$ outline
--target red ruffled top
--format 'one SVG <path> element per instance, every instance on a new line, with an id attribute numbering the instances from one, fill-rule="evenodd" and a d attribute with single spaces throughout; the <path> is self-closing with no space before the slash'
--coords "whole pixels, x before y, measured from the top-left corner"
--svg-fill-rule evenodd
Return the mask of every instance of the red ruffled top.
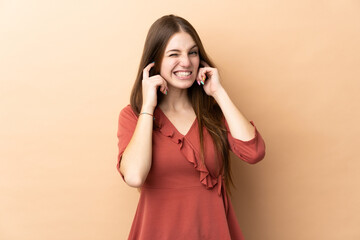
<path id="1" fill-rule="evenodd" d="M 160 108 L 156 108 L 154 112 L 155 122 L 158 127 L 153 132 L 153 140 L 152 165 L 146 180 L 141 189 L 140 198 L 128 239 L 146 240 L 179 239 L 212 239 L 217 240 L 244 239 L 231 203 L 226 191 L 223 177 L 220 173 L 220 168 L 212 139 L 206 128 L 203 128 L 204 138 L 204 148 L 205 166 L 200 159 L 200 143 L 198 129 L 198 123 L 196 119 L 187 133 L 183 136 L 173 125 Z M 244 161 L 253 164 L 263 159 L 265 154 L 265 144 L 254 123 L 250 121 L 255 129 L 255 137 L 247 142 L 232 137 L 228 125 L 225 119 L 225 125 L 228 131 L 228 140 L 231 151 Z M 118 125 L 118 144 L 119 152 L 117 160 L 117 169 L 121 175 L 119 168 L 122 155 L 131 138 L 136 126 L 137 117 L 128 104 L 120 113 Z"/>

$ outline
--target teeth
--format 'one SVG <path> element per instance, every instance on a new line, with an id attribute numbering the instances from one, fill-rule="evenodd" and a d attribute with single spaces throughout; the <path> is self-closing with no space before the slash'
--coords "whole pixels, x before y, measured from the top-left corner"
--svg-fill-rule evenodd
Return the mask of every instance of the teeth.
<path id="1" fill-rule="evenodd" d="M 192 73 L 190 72 L 176 72 L 175 75 L 180 76 L 188 76 Z"/>

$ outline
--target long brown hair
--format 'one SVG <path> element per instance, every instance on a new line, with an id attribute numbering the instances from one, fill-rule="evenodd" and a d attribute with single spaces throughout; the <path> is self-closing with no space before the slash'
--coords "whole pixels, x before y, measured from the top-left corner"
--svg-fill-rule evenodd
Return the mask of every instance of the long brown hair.
<path id="1" fill-rule="evenodd" d="M 130 97 L 130 104 L 135 113 L 139 115 L 142 105 L 142 78 L 143 70 L 150 62 L 156 61 L 155 67 L 150 70 L 149 76 L 160 74 L 160 68 L 164 52 L 168 42 L 172 35 L 182 31 L 188 33 L 193 39 L 198 47 L 200 60 L 203 60 L 210 65 L 210 67 L 216 68 L 215 64 L 209 58 L 206 53 L 202 43 L 196 31 L 188 21 L 178 16 L 172 14 L 163 16 L 154 22 L 150 28 L 147 35 L 136 79 Z M 223 120 L 223 113 L 214 98 L 204 93 L 203 89 L 196 86 L 196 80 L 188 90 L 188 95 L 196 115 L 199 127 L 199 131 L 201 151 L 201 162 L 205 165 L 204 159 L 203 128 L 205 126 L 212 138 L 218 154 L 218 158 L 220 169 L 220 175 L 223 171 L 226 186 L 228 193 L 231 194 L 230 185 L 234 186 L 232 179 L 231 168 L 229 157 L 229 147 L 226 129 Z M 162 101 L 163 95 L 159 89 L 157 93 L 158 104 Z"/>

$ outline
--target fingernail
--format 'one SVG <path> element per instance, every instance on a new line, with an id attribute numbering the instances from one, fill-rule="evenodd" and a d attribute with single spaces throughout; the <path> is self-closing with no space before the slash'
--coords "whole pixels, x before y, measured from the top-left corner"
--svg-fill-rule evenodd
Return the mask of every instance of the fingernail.
<path id="1" fill-rule="evenodd" d="M 205 79 L 205 75 L 203 78 L 203 82 Z"/>
<path id="2" fill-rule="evenodd" d="M 155 61 L 151 62 L 154 63 L 155 63 Z"/>
<path id="3" fill-rule="evenodd" d="M 167 89 L 165 92 L 165 95 L 167 95 Z"/>
<path id="4" fill-rule="evenodd" d="M 204 82 L 202 81 L 201 82 L 204 86 Z"/>
<path id="5" fill-rule="evenodd" d="M 197 81 L 198 85 L 200 85 L 200 83 L 201 82 Z"/>

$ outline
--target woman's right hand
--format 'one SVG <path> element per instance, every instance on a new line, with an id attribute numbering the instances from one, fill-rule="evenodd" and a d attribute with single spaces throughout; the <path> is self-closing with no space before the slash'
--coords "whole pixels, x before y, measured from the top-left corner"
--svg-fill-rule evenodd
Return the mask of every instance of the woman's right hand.
<path id="1" fill-rule="evenodd" d="M 157 104 L 157 91 L 158 87 L 160 87 L 160 91 L 165 94 L 167 94 L 168 89 L 166 80 L 159 75 L 156 75 L 149 77 L 149 72 L 151 68 L 156 64 L 154 62 L 149 64 L 144 68 L 143 73 L 142 85 L 143 103 L 142 108 L 145 109 L 149 109 L 154 110 Z"/>

